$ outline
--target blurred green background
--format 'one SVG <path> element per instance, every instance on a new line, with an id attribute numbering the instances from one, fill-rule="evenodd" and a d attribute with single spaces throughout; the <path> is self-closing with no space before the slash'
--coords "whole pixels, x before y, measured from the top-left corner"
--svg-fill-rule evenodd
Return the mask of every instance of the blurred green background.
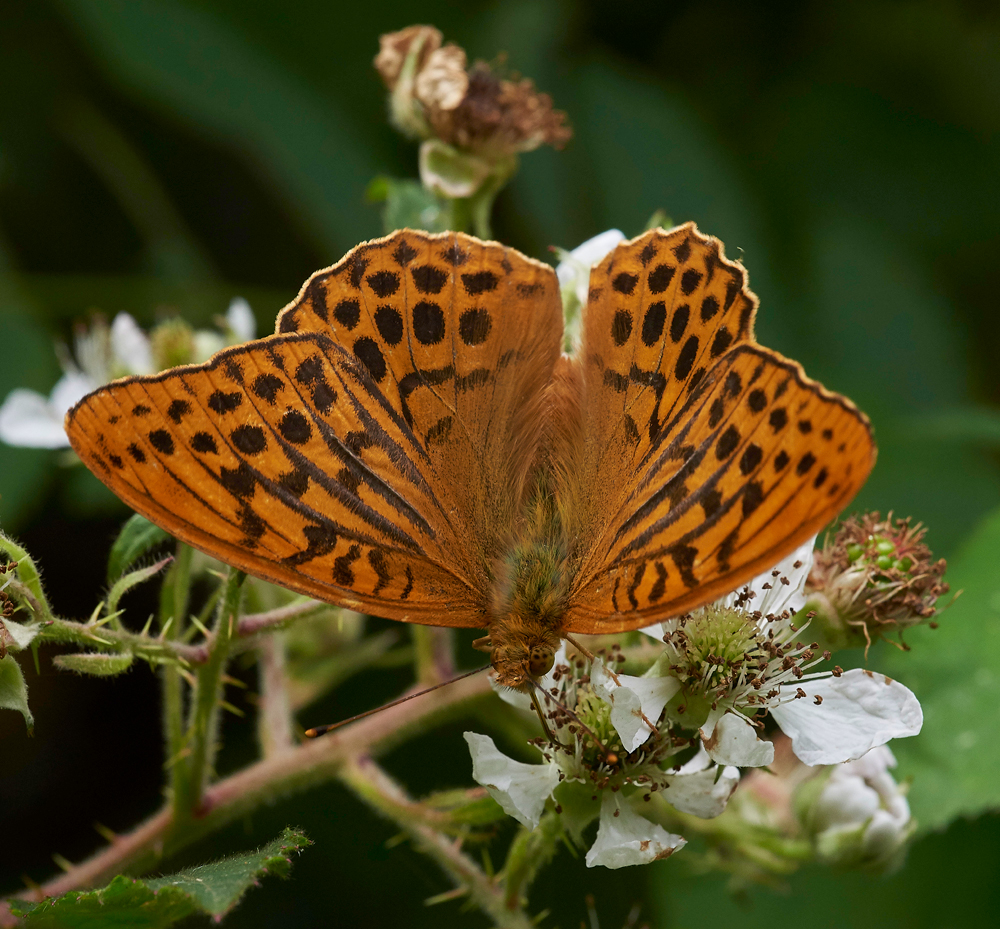
<path id="1" fill-rule="evenodd" d="M 880 446 L 879 465 L 856 505 L 923 519 L 936 554 L 959 557 L 951 579 L 968 591 L 937 632 L 914 636 L 914 655 L 875 653 L 871 666 L 899 675 L 924 701 L 930 731 L 899 749 L 902 773 L 916 775 L 911 801 L 925 829 L 904 870 L 886 879 L 808 870 L 790 879 L 785 893 L 762 888 L 733 899 L 720 876 L 698 876 L 684 856 L 644 869 L 590 871 L 566 852 L 542 874 L 532 898 L 534 911 L 552 908 L 546 925 L 577 926 L 591 892 L 604 929 L 621 926 L 635 903 L 650 924 L 667 929 L 723 925 L 938 927 L 991 924 L 1000 908 L 1000 822 L 993 816 L 947 821 L 1000 805 L 1000 723 L 996 521 L 966 540 L 1000 502 L 999 356 L 1000 222 L 1000 8 L 990 2 L 636 2 L 588 0 L 345 3 L 244 0 L 4 0 L 0 19 L 0 398 L 17 385 L 48 391 L 60 373 L 52 346 L 93 310 L 131 312 L 145 327 L 174 311 L 203 326 L 238 293 L 250 299 L 262 333 L 310 273 L 382 229 L 364 190 L 374 175 L 414 176 L 417 152 L 386 124 L 384 91 L 371 65 L 379 34 L 416 22 L 432 22 L 477 58 L 508 51 L 508 66 L 532 78 L 568 113 L 576 135 L 565 152 L 532 152 L 496 204 L 496 237 L 540 259 L 614 225 L 634 236 L 658 207 L 723 239 L 731 256 L 742 256 L 761 301 L 760 341 L 802 361 L 810 374 L 855 399 L 872 417 Z M 93 820 L 123 831 L 157 806 L 161 763 L 154 679 L 142 669 L 110 683 L 58 675 L 44 657 L 38 674 L 27 668 L 37 732 L 30 740 L 14 713 L 0 718 L 0 893 L 49 875 L 52 851 L 78 858 L 98 846 Z M 453 904 L 427 909 L 421 901 L 447 887 L 435 868 L 404 846 L 385 847 L 392 830 L 333 786 L 290 800 L 192 850 L 182 865 L 267 841 L 287 822 L 303 825 L 317 843 L 297 863 L 291 883 L 256 890 L 227 925 L 482 925 Z M 126 511 L 80 468 L 66 469 L 52 453 L 0 447 L 0 526 L 21 538 L 43 566 L 57 611 L 85 615 L 99 596 L 107 548 Z M 458 724 L 395 752 L 387 766 L 415 792 L 471 783 Z M 403 678 L 371 674 L 316 710 L 316 719 L 362 709 L 398 691 Z M 221 765 L 230 770 L 251 759 L 252 727 L 233 722 Z"/>

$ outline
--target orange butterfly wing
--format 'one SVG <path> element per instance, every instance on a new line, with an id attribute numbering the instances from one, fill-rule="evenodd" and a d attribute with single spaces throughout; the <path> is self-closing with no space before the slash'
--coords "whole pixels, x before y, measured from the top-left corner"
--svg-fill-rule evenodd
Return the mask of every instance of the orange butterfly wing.
<path id="1" fill-rule="evenodd" d="M 406 230 L 356 248 L 334 267 L 315 274 L 279 317 L 277 335 L 220 353 L 207 364 L 114 382 L 83 399 L 66 417 L 71 444 L 94 472 L 133 508 L 196 547 L 249 572 L 314 597 L 399 620 L 468 627 L 484 626 L 489 570 L 510 527 L 537 437 L 537 412 L 558 353 L 562 326 L 557 282 L 551 268 L 498 245 L 458 234 L 432 235 Z"/>
<path id="2" fill-rule="evenodd" d="M 601 632 L 632 628 L 694 608 L 734 589 L 781 559 L 838 514 L 860 488 L 874 464 L 875 449 L 867 419 L 850 402 L 806 377 L 800 366 L 752 341 L 756 297 L 746 288 L 744 268 L 725 259 L 721 244 L 688 224 L 666 233 L 657 229 L 620 246 L 593 271 L 577 377 L 582 378 L 581 438 L 564 492 L 569 497 L 580 566 L 571 591 L 566 631 Z"/>

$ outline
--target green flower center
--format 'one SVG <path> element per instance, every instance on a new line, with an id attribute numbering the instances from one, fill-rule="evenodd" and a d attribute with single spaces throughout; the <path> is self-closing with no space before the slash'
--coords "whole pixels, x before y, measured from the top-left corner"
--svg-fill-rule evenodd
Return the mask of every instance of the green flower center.
<path id="1" fill-rule="evenodd" d="M 743 663 L 746 655 L 757 650 L 757 624 L 743 611 L 731 608 L 711 605 L 697 612 L 682 628 L 687 641 L 687 662 L 692 674 L 703 676 L 710 666 L 730 668 Z"/>

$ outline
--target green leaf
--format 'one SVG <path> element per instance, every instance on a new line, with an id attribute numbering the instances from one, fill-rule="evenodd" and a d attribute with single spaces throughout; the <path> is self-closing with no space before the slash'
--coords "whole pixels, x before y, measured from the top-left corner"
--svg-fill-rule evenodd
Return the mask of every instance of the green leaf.
<path id="1" fill-rule="evenodd" d="M 940 828 L 959 816 L 974 815 L 1000 807 L 1000 742 L 997 738 L 997 708 L 1000 702 L 1000 574 L 995 567 L 1000 546 L 1000 510 L 995 510 L 978 528 L 948 565 L 947 580 L 962 595 L 940 615 L 938 630 L 918 626 L 906 635 L 912 651 L 903 653 L 887 647 L 870 665 L 895 677 L 915 692 L 924 710 L 924 726 L 915 738 L 894 741 L 891 746 L 899 762 L 897 776 L 914 778 L 908 800 L 922 831 Z"/>
<path id="2" fill-rule="evenodd" d="M 169 539 L 169 534 L 140 515 L 135 514 L 125 523 L 110 552 L 108 564 L 108 584 L 112 585 L 141 557 L 157 545 Z"/>
<path id="3" fill-rule="evenodd" d="M 27 688 L 23 674 L 17 661 L 10 654 L 0 659 L 0 708 L 12 709 L 21 713 L 25 720 L 29 733 L 33 730 L 34 720 L 27 703 Z"/>
<path id="4" fill-rule="evenodd" d="M 114 653 L 78 653 L 53 657 L 53 664 L 60 669 L 100 677 L 109 677 L 116 676 L 126 671 L 131 667 L 133 660 L 133 655 L 129 653 L 118 654 Z"/>
<path id="5" fill-rule="evenodd" d="M 75 891 L 35 904 L 12 900 L 11 905 L 14 914 L 23 917 L 25 926 L 56 929 L 102 929 L 109 926 L 127 926 L 131 929 L 158 929 L 169 926 L 196 912 L 201 912 L 219 919 L 233 908 L 250 886 L 266 875 L 289 876 L 292 852 L 298 852 L 311 843 L 300 830 L 286 828 L 279 837 L 261 849 L 192 868 L 161 878 L 141 880 L 119 875 L 104 888 L 88 891 Z"/>

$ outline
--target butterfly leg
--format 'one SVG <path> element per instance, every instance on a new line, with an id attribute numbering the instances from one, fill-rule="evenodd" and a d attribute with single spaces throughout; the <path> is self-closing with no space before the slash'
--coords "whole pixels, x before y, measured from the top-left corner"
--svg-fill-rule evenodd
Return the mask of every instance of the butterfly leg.
<path id="1" fill-rule="evenodd" d="M 487 635 L 473 641 L 472 646 L 473 648 L 482 652 L 490 653 L 493 648 L 491 637 Z"/>

